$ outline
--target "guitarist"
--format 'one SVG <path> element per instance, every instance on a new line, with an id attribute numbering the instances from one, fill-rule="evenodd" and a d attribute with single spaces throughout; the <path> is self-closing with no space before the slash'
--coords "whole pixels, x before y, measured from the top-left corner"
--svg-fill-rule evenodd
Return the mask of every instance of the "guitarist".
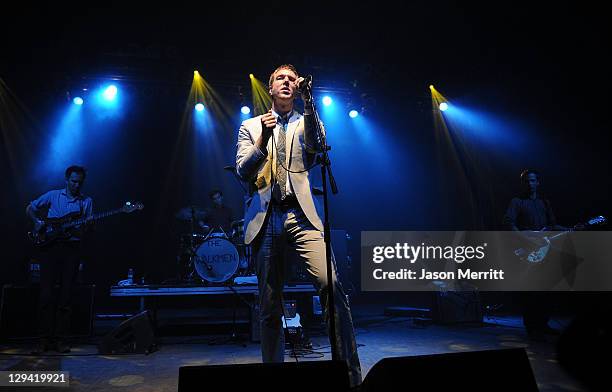
<path id="1" fill-rule="evenodd" d="M 506 229 L 515 231 L 568 230 L 565 226 L 558 225 L 549 200 L 543 197 L 540 191 L 541 176 L 536 170 L 528 169 L 521 173 L 520 178 L 523 191 L 519 196 L 512 199 L 504 217 L 504 222 Z M 550 318 L 549 307 L 549 297 L 547 293 L 537 292 L 522 292 L 520 296 L 523 308 L 523 322 L 530 339 L 536 341 L 544 341 L 544 334 L 559 334 L 556 330 L 547 325 Z M 545 240 L 538 239 L 538 245 L 546 245 Z M 534 241 L 525 234 L 524 238 Z"/>
<path id="2" fill-rule="evenodd" d="M 505 223 L 508 229 L 518 231 L 531 230 L 529 231 L 552 230 L 557 230 L 564 231 L 569 229 L 557 224 L 550 202 L 539 193 L 539 189 L 541 177 L 537 171 L 531 169 L 527 169 L 522 172 L 520 176 L 523 192 L 519 196 L 512 199 L 504 217 Z"/>
<path id="3" fill-rule="evenodd" d="M 64 339 L 68 334 L 70 329 L 71 301 L 73 284 L 76 277 L 81 256 L 81 239 L 85 228 L 83 227 L 60 241 L 54 241 L 42 248 L 40 253 L 40 293 L 38 315 L 39 322 L 38 331 L 41 339 L 35 353 L 40 353 L 50 350 L 54 350 L 63 353 L 70 352 L 70 347 Z M 86 168 L 74 165 L 67 168 L 65 172 L 66 185 L 64 189 L 51 190 L 45 193 L 30 203 L 26 209 L 26 213 L 33 223 L 35 232 L 45 229 L 45 218 L 62 218 L 69 214 L 87 218 L 92 217 L 92 199 L 83 195 L 81 191 L 86 175 Z M 59 276 L 59 300 L 54 297 L 54 283 Z"/>

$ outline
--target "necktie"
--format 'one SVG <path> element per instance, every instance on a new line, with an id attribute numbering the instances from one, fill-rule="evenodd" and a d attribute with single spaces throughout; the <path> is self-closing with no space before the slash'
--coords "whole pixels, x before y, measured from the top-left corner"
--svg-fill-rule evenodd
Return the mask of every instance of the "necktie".
<path id="1" fill-rule="evenodd" d="M 278 135 L 277 148 L 276 172 L 277 178 L 277 184 L 274 190 L 273 196 L 278 203 L 286 198 L 286 189 L 287 171 L 285 170 L 286 164 L 286 135 L 288 118 L 279 117 L 278 120 L 280 127 Z"/>

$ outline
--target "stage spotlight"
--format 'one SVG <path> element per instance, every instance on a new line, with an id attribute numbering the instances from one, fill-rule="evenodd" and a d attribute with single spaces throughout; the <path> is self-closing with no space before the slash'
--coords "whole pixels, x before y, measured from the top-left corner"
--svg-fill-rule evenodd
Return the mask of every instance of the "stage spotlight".
<path id="1" fill-rule="evenodd" d="M 448 108 L 448 104 L 445 102 L 441 102 L 443 103 L 440 103 L 439 107 L 440 111 L 446 111 Z"/>
<path id="2" fill-rule="evenodd" d="M 204 109 L 204 105 L 201 103 L 197 103 L 195 106 L 195 110 L 199 112 L 202 112 Z"/>
<path id="3" fill-rule="evenodd" d="M 79 98 L 78 96 L 73 99 L 73 103 L 77 105 L 81 105 L 85 102 L 84 101 L 80 96 Z"/>
<path id="4" fill-rule="evenodd" d="M 103 95 L 106 100 L 111 101 L 116 97 L 117 91 L 118 91 L 116 86 L 114 85 L 110 85 L 104 90 Z"/>
<path id="5" fill-rule="evenodd" d="M 350 110 L 349 112 L 349 116 L 350 118 L 354 118 L 358 117 L 359 113 L 357 110 Z"/>
<path id="6" fill-rule="evenodd" d="M 249 76 L 250 79 L 253 79 L 254 78 L 254 74 L 250 73 Z"/>
<path id="7" fill-rule="evenodd" d="M 327 96 L 324 96 L 322 100 L 324 106 L 330 106 L 332 103 L 333 102 L 331 97 Z"/>
<path id="8" fill-rule="evenodd" d="M 241 111 L 241 113 L 246 115 L 250 113 L 250 108 L 247 106 L 242 106 Z"/>

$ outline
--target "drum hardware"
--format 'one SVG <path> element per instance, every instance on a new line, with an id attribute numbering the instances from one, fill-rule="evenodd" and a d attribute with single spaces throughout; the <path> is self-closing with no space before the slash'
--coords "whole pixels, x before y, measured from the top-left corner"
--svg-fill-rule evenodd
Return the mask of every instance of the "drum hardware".
<path id="1" fill-rule="evenodd" d="M 244 243 L 244 219 L 239 219 L 241 220 L 236 220 L 231 223 L 231 236 L 232 240 L 236 243 Z"/>
<path id="2" fill-rule="evenodd" d="M 192 233 L 182 236 L 181 241 L 179 260 L 179 268 L 184 271 L 179 279 L 192 283 L 217 284 L 233 283 L 233 277 L 246 274 L 249 266 L 248 255 L 244 245 L 235 244 L 230 236 L 220 228 L 216 230 L 212 228 L 206 234 Z"/>
<path id="3" fill-rule="evenodd" d="M 203 220 L 206 214 L 205 210 L 195 205 L 191 205 L 180 209 L 175 215 L 176 219 L 187 222 L 195 222 L 199 220 Z"/>
<path id="4" fill-rule="evenodd" d="M 199 245 L 195 251 L 195 255 L 193 259 L 194 267 L 198 274 L 203 280 L 214 283 L 221 283 L 227 281 L 237 272 L 239 264 L 239 258 L 237 249 L 228 239 L 220 237 L 210 237 Z"/>
<path id="5" fill-rule="evenodd" d="M 180 209 L 175 215 L 176 219 L 190 224 L 186 234 L 180 236 L 179 254 L 177 258 L 179 270 L 179 280 L 195 283 L 212 284 L 219 284 L 232 283 L 235 276 L 245 276 L 254 274 L 251 261 L 251 247 L 244 244 L 244 219 L 232 221 L 229 232 L 220 227 L 211 227 L 203 224 L 202 220 L 206 217 L 205 209 L 192 205 Z"/>

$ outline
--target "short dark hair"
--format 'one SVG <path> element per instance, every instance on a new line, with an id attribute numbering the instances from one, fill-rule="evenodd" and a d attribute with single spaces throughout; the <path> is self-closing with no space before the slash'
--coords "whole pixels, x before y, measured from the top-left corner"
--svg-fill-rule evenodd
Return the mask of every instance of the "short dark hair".
<path id="1" fill-rule="evenodd" d="M 215 189 L 209 192 L 209 198 L 212 199 L 213 199 L 214 195 L 219 194 L 222 196 L 223 196 L 223 195 L 222 191 L 218 189 Z"/>
<path id="2" fill-rule="evenodd" d="M 271 74 L 269 80 L 269 87 L 271 87 L 273 82 L 274 76 L 277 72 L 283 69 L 287 69 L 290 70 L 295 73 L 296 76 L 300 76 L 296 68 L 291 64 L 283 64 L 276 68 Z"/>
<path id="3" fill-rule="evenodd" d="M 526 169 L 522 171 L 520 175 L 521 183 L 525 184 L 527 183 L 529 174 L 535 174 L 539 182 L 540 180 L 541 182 L 541 177 L 540 173 L 536 170 L 532 169 Z"/>
<path id="4" fill-rule="evenodd" d="M 84 181 L 85 179 L 87 174 L 87 170 L 84 166 L 73 165 L 68 167 L 65 171 L 65 178 L 68 179 L 71 175 L 73 173 L 77 173 L 82 175 Z"/>

